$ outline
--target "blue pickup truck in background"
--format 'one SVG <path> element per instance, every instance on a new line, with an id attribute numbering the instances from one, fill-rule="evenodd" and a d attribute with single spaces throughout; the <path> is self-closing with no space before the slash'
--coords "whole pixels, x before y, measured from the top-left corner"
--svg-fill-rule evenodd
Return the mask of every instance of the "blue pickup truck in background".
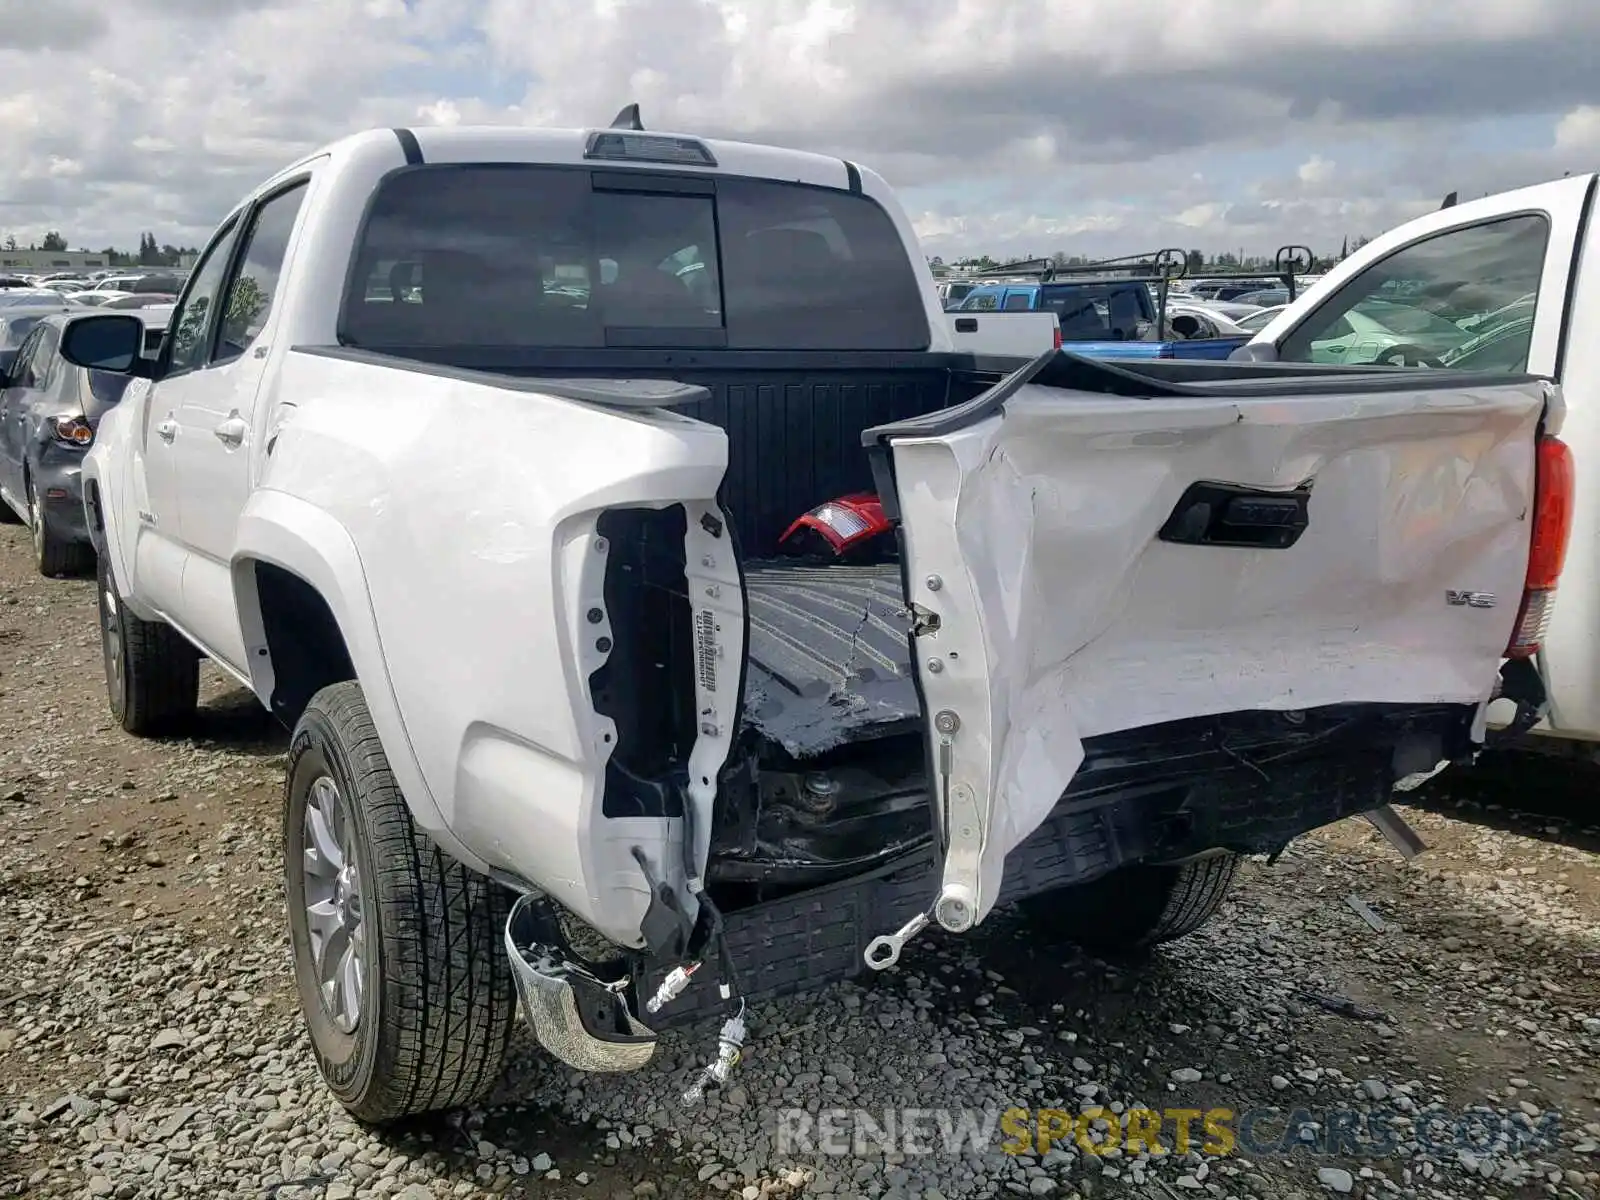
<path id="1" fill-rule="evenodd" d="M 1066 280 L 1058 281 L 984 284 L 971 289 L 951 311 L 992 313 L 1053 311 L 1058 316 L 1063 344 L 1079 355 L 1106 359 L 1226 359 L 1248 336 L 1160 339 L 1157 334 L 1158 306 L 1147 283 L 1136 280 Z"/>

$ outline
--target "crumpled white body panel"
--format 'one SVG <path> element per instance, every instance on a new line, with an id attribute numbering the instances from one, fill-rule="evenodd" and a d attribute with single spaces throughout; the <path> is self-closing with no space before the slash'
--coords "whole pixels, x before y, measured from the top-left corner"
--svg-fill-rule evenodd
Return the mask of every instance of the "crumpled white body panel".
<path id="1" fill-rule="evenodd" d="M 1124 399 L 1027 385 L 1006 402 L 1004 412 L 943 437 L 891 437 L 913 604 L 938 616 L 939 628 L 916 638 L 917 665 L 951 816 L 944 888 L 966 889 L 981 920 L 999 893 L 1004 857 L 1049 814 L 1083 759 L 1086 737 L 1183 718 L 1255 709 L 1292 710 L 1345 702 L 1482 702 L 1491 692 L 1519 603 L 1529 546 L 1536 427 L 1546 399 L 1542 383 L 1479 388 L 1266 399 Z M 1287 490 L 1312 479 L 1309 529 L 1289 549 L 1248 549 L 1164 543 L 1156 538 L 1187 486 L 1201 480 Z M 1448 605 L 1451 589 L 1494 592 L 1493 609 Z"/>

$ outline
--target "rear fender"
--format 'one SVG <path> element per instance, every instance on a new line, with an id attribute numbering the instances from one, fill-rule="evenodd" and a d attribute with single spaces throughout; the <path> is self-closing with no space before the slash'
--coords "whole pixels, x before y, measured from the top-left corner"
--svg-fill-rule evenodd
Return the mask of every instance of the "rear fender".
<path id="1" fill-rule="evenodd" d="M 283 492 L 265 489 L 254 492 L 240 521 L 232 570 L 234 595 L 247 656 L 252 689 L 264 705 L 270 705 L 276 679 L 264 629 L 255 565 L 265 562 L 294 574 L 314 588 L 327 604 L 339 628 L 389 764 L 416 823 L 447 852 L 473 869 L 486 872 L 489 868 L 450 833 L 419 766 L 404 725 L 386 664 L 361 561 L 350 535 L 335 518 L 310 503 Z"/>

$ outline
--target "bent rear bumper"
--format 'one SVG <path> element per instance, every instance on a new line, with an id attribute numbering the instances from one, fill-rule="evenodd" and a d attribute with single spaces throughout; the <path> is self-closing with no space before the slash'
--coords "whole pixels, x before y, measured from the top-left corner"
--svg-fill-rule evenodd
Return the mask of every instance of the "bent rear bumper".
<path id="1" fill-rule="evenodd" d="M 1298 836 L 1347 817 L 1370 812 L 1392 801 L 1394 781 L 1444 761 L 1466 761 L 1477 748 L 1470 735 L 1477 708 L 1470 705 L 1407 706 L 1374 704 L 1333 706 L 1303 713 L 1246 713 L 1169 723 L 1088 739 L 1083 767 L 1043 823 L 1006 856 L 998 906 L 1084 883 L 1135 863 L 1179 861 L 1219 848 L 1244 853 L 1273 853 Z M 936 850 L 928 844 L 868 874 L 725 914 L 725 928 L 746 1001 L 754 1002 L 852 977 L 865 970 L 864 953 L 874 938 L 926 910 L 942 873 Z M 653 1022 L 658 1029 L 720 1012 L 715 963 L 707 961 L 678 1000 Z M 673 963 L 651 965 L 640 994 L 649 994 Z"/>

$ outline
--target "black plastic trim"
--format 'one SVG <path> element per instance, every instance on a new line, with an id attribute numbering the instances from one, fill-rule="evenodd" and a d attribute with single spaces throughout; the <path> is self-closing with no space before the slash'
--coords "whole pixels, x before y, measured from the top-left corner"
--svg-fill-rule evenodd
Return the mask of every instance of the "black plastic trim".
<path id="1" fill-rule="evenodd" d="M 1136 363 L 1090 359 L 1063 349 L 1046 352 L 986 392 L 959 406 L 864 431 L 863 442 L 870 447 L 898 436 L 942 436 L 970 426 L 995 413 L 1022 385 L 1029 384 L 1137 399 L 1196 398 L 1252 400 L 1287 399 L 1324 395 L 1374 395 L 1412 391 L 1472 390 L 1544 381 L 1546 377 L 1529 373 L 1485 375 L 1481 372 L 1362 365 L 1193 360 L 1141 360 Z"/>
<path id="2" fill-rule="evenodd" d="M 412 166 L 422 165 L 425 161 L 417 138 L 413 131 L 407 128 L 396 128 L 392 130 L 400 145 L 407 165 Z"/>
<path id="3" fill-rule="evenodd" d="M 935 436 L 953 432 L 981 421 L 1000 409 L 1006 401 L 1025 384 L 1036 381 L 1040 373 L 1062 352 L 1053 348 L 1024 363 L 992 387 L 963 404 L 908 420 L 864 430 L 862 434 L 863 445 L 870 450 L 885 444 L 890 436 L 900 435 Z M 874 467 L 875 479 L 879 477 Z"/>
<path id="4" fill-rule="evenodd" d="M 868 350 L 859 351 L 625 347 L 343 346 L 304 342 L 294 347 L 297 351 L 359 361 L 375 361 L 391 367 L 424 366 L 497 373 L 513 378 L 522 374 L 602 371 L 624 373 L 637 370 L 822 371 L 833 373 L 843 370 L 941 370 L 1003 376 L 1029 360 L 948 351 Z"/>
<path id="5" fill-rule="evenodd" d="M 1572 328 L 1572 312 L 1577 290 L 1582 255 L 1600 181 L 1600 176 L 1592 174 L 1584 197 L 1573 247 L 1563 302 L 1562 316 L 1552 376 L 1559 381 L 1563 371 Z"/>
<path id="6" fill-rule="evenodd" d="M 859 169 L 854 163 L 848 160 L 844 160 L 847 180 L 847 188 L 851 193 L 859 195 L 863 192 L 861 176 Z"/>

